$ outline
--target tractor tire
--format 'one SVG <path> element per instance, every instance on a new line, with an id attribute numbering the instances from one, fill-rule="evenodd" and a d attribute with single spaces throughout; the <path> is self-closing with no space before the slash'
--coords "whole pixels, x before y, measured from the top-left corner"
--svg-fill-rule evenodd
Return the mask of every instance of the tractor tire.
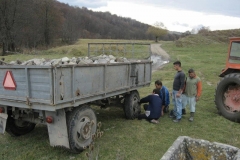
<path id="1" fill-rule="evenodd" d="M 94 112 L 90 107 L 85 105 L 80 107 L 80 106 L 76 108 L 72 111 L 68 113 L 67 118 L 68 135 L 69 139 L 70 152 L 75 153 L 79 153 L 81 152 L 88 146 L 92 143 L 92 136 L 96 133 L 97 127 L 97 120 L 96 116 Z"/>
<path id="2" fill-rule="evenodd" d="M 137 102 L 139 102 L 140 98 L 139 94 L 137 90 L 133 90 L 135 91 L 131 91 L 131 93 L 126 95 L 124 101 L 124 109 L 125 117 L 128 119 L 133 119 L 137 118 L 137 117 L 141 112 L 141 105 Z"/>
<path id="3" fill-rule="evenodd" d="M 224 78 L 223 77 L 219 83 L 218 83 L 215 94 L 215 103 L 220 115 L 221 115 L 227 119 L 228 119 L 234 122 L 240 122 L 240 74 L 233 73 L 233 74 L 226 75 Z"/>
<path id="4" fill-rule="evenodd" d="M 29 122 L 20 120 L 16 120 L 14 119 L 10 116 L 8 116 L 6 128 L 6 132 L 10 134 L 12 136 L 19 136 L 24 135 L 30 132 L 34 129 L 36 124 Z"/>

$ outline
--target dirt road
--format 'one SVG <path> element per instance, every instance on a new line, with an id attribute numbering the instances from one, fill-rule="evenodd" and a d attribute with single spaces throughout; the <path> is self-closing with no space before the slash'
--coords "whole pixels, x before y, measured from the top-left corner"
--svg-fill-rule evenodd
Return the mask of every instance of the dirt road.
<path id="1" fill-rule="evenodd" d="M 165 64 L 169 62 L 170 57 L 166 52 L 166 51 L 161 48 L 161 44 L 151 44 L 151 49 L 152 53 L 151 60 L 153 61 L 153 65 L 152 72 L 156 71 L 162 68 L 164 65 Z"/>
<path id="2" fill-rule="evenodd" d="M 170 57 L 166 52 L 166 51 L 161 48 L 161 44 L 151 44 L 151 50 L 153 55 L 160 55 L 161 56 L 163 61 L 167 61 L 171 58 Z"/>

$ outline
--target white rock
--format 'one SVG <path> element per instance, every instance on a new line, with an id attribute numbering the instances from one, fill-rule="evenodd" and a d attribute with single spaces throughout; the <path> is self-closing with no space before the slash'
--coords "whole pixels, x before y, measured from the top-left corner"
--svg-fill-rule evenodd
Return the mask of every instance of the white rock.
<path id="1" fill-rule="evenodd" d="M 67 57 L 63 57 L 62 60 L 61 58 L 62 62 L 66 63 L 64 62 L 69 62 L 71 60 Z"/>
<path id="2" fill-rule="evenodd" d="M 51 66 L 51 62 L 47 62 L 43 64 L 45 65 L 43 66 Z"/>
<path id="3" fill-rule="evenodd" d="M 114 55 L 109 55 L 110 60 L 116 60 L 116 57 L 112 56 Z"/>
<path id="4" fill-rule="evenodd" d="M 16 61 L 12 61 L 10 62 L 9 63 L 9 64 L 14 65 L 18 64 L 17 63 Z"/>
<path id="5" fill-rule="evenodd" d="M 60 59 L 54 59 L 50 61 L 51 65 L 55 66 L 61 64 L 62 62 L 62 60 Z"/>
<path id="6" fill-rule="evenodd" d="M 118 63 L 114 61 L 116 60 L 110 60 L 109 63 Z"/>
<path id="7" fill-rule="evenodd" d="M 98 59 L 98 63 L 103 64 L 109 62 L 105 59 Z"/>
<path id="8" fill-rule="evenodd" d="M 70 61 L 68 64 L 71 65 L 77 64 L 75 63 Z"/>

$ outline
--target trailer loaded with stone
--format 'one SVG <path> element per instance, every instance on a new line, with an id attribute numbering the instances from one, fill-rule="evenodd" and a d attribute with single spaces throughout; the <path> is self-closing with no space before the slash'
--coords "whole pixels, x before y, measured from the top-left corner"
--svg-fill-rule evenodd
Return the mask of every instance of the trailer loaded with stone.
<path id="1" fill-rule="evenodd" d="M 53 60 L 35 59 L 23 62 L 18 61 L 7 63 L 1 60 L 0 71 L 0 80 L 2 84 L 0 87 L 0 133 L 6 132 L 13 136 L 20 136 L 29 133 L 34 129 L 36 124 L 46 124 L 48 129 L 49 138 L 51 146 L 62 146 L 75 153 L 80 153 L 86 147 L 91 144 L 94 135 L 97 134 L 97 118 L 91 105 L 102 106 L 110 105 L 121 106 L 127 119 L 134 119 L 140 111 L 140 107 L 138 103 L 139 97 L 138 89 L 142 87 L 150 85 L 152 68 L 150 60 L 132 60 L 124 58 L 117 58 L 111 55 L 101 55 L 101 56 L 78 58 L 65 58 Z"/>

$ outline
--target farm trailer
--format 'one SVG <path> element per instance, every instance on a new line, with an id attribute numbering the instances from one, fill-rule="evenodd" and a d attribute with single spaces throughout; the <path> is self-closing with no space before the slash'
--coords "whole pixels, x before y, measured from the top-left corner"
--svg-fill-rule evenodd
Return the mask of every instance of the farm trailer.
<path id="1" fill-rule="evenodd" d="M 10 65 L 0 66 L 0 82 L 3 82 L 0 86 L 0 133 L 8 132 L 11 136 L 18 136 L 26 134 L 32 131 L 36 124 L 43 124 L 47 125 L 50 143 L 51 146 L 62 146 L 75 153 L 80 153 L 83 149 L 91 144 L 93 136 L 96 132 L 97 124 L 97 118 L 91 106 L 92 104 L 100 106 L 111 104 L 121 105 L 127 119 L 134 119 L 140 113 L 141 109 L 138 103 L 140 98 L 137 89 L 145 86 L 149 86 L 151 82 L 152 64 L 151 60 L 144 60 L 140 62 L 132 62 L 105 64 L 68 65 L 60 66 L 32 66 Z"/>

